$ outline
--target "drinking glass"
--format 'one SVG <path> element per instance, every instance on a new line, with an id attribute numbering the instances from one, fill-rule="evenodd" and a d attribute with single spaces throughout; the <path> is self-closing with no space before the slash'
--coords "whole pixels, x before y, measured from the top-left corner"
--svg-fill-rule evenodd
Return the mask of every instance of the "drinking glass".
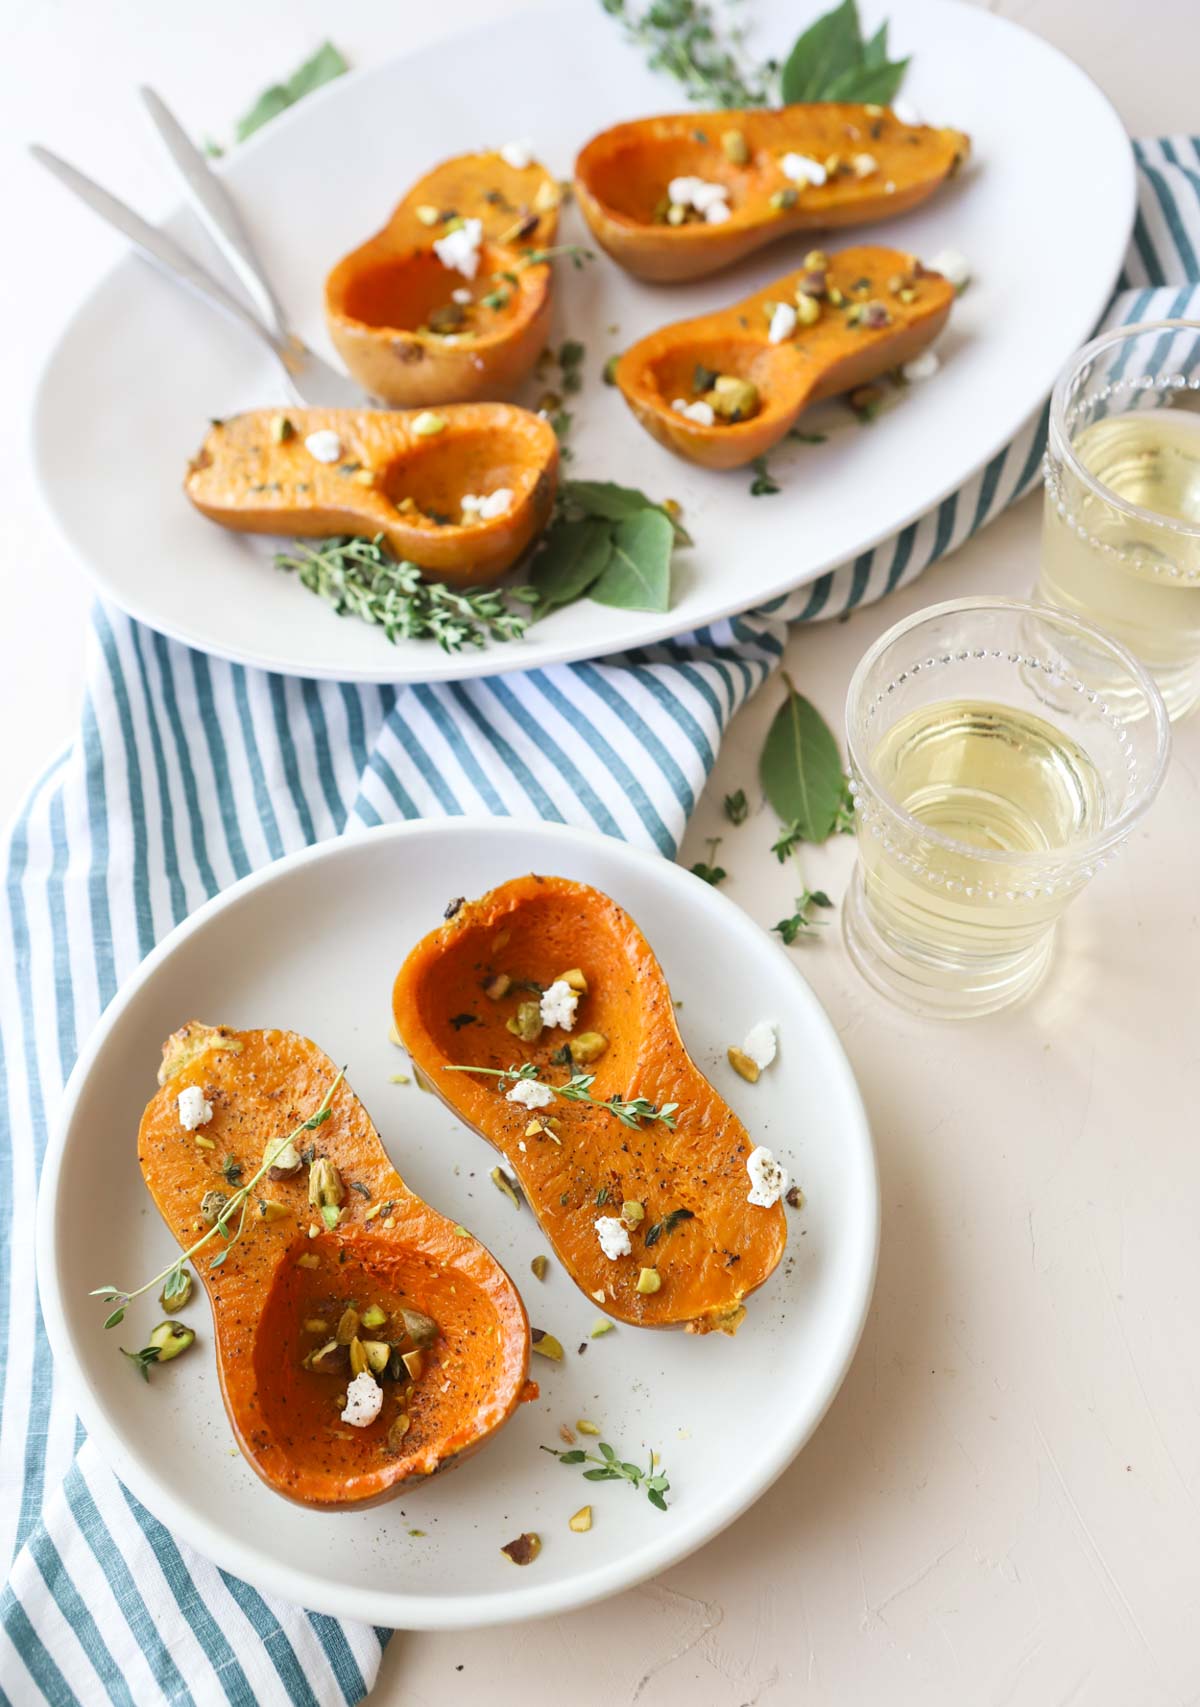
<path id="1" fill-rule="evenodd" d="M 1046 459 L 1042 562 L 1036 597 L 1094 621 L 1127 646 L 1154 675 L 1173 719 L 1187 713 L 1200 699 L 1200 322 L 1169 320 L 1126 327 L 1099 337 L 1077 353 L 1052 394 Z"/>
<path id="2" fill-rule="evenodd" d="M 876 988 L 916 1012 L 949 1018 L 986 1014 L 1032 992 L 1049 964 L 1056 927 L 1065 907 L 1111 858 L 1148 809 L 1163 779 L 1169 752 L 1169 722 L 1162 697 L 1149 674 L 1125 648 L 1093 625 L 1055 608 L 1002 599 L 965 599 L 932 607 L 896 625 L 871 647 L 854 673 L 847 700 L 847 741 L 858 834 L 858 863 L 842 915 L 845 938 L 855 965 Z"/>

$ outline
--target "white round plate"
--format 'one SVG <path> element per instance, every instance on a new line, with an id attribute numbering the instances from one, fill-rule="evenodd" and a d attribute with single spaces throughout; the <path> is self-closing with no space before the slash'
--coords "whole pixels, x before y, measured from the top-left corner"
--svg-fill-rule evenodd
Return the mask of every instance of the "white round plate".
<path id="1" fill-rule="evenodd" d="M 595 656 L 681 633 L 775 597 L 865 550 L 926 511 L 988 461 L 1048 394 L 1060 367 L 1093 330 L 1119 270 L 1134 216 L 1134 174 L 1130 147 L 1112 107 L 1078 68 L 1042 40 L 980 8 L 938 0 L 867 0 L 865 28 L 889 12 L 893 50 L 913 57 L 904 93 L 927 118 L 969 130 L 976 150 L 969 169 L 921 211 L 847 235 L 931 256 L 948 245 L 968 255 L 975 275 L 942 340 L 943 370 L 866 428 L 838 404 L 820 411 L 824 445 L 786 444 L 770 461 L 782 494 L 751 498 L 749 470 L 713 474 L 673 457 L 637 427 L 618 394 L 600 381 L 604 359 L 663 322 L 733 301 L 794 266 L 798 245 L 779 244 L 731 271 L 688 287 L 654 287 L 631 280 L 603 256 L 580 272 L 558 263 L 556 334 L 585 342 L 587 386 L 571 403 L 573 475 L 618 481 L 682 502 L 696 548 L 678 554 L 672 608 L 665 615 L 623 611 L 583 601 L 536 624 L 522 641 L 447 657 L 431 641 L 390 645 L 381 632 L 333 612 L 272 565 L 270 544 L 225 532 L 193 512 L 180 491 L 185 466 L 213 417 L 281 400 L 277 379 L 251 338 L 129 256 L 84 301 L 49 361 L 35 415 L 36 459 L 52 513 L 104 595 L 158 630 L 221 657 L 286 673 L 375 682 L 447 679 Z M 565 177 L 590 134 L 617 121 L 682 105 L 677 85 L 651 72 L 594 0 L 559 0 L 449 43 L 337 81 L 269 125 L 223 167 L 295 327 L 330 356 L 321 310 L 323 277 L 337 258 L 379 226 L 408 185 L 440 158 L 528 134 L 548 166 Z M 785 53 L 810 6 L 759 0 L 754 48 Z M 167 223 L 199 253 L 212 253 L 182 214 Z M 586 239 L 577 209 L 568 209 L 564 239 Z M 1088 162 L 1066 187 L 1060 167 L 1068 159 Z M 90 216 L 55 201 L 56 219 Z"/>
<path id="2" fill-rule="evenodd" d="M 871 1296 L 878 1242 L 878 1191 L 872 1145 L 855 1081 L 829 1021 L 787 955 L 730 901 L 675 865 L 612 840 L 569 828 L 463 821 L 383 828 L 292 856 L 235 886 L 173 931 L 109 1008 L 74 1070 L 43 1176 L 38 1223 L 38 1276 L 48 1336 L 85 1426 L 125 1483 L 170 1529 L 222 1566 L 295 1603 L 402 1629 L 476 1626 L 563 1611 L 622 1589 L 674 1564 L 743 1512 L 783 1470 L 817 1425 L 848 1369 Z M 276 1026 L 302 1031 L 343 1063 L 406 1181 L 425 1199 L 471 1227 L 519 1283 L 532 1320 L 568 1348 L 562 1364 L 532 1360 L 542 1391 L 472 1460 L 384 1505 L 358 1513 L 315 1514 L 272 1495 L 236 1452 L 219 1393 L 204 1304 L 193 1305 L 200 1347 L 146 1387 L 119 1354 L 158 1319 L 153 1300 L 132 1307 L 123 1327 L 104 1333 L 96 1285 L 155 1274 L 176 1249 L 142 1186 L 134 1138 L 167 1032 L 193 1016 L 246 1028 Z M 629 1329 L 588 1339 L 599 1312 L 553 1259 L 544 1284 L 530 1276 L 530 1259 L 546 1248 L 527 1206 L 517 1211 L 488 1179 L 496 1154 L 430 1095 L 388 1080 L 408 1062 L 389 1041 L 391 984 L 403 956 L 457 894 L 473 895 L 530 869 L 565 875 L 602 887 L 645 925 L 678 1001 L 684 1038 L 695 1061 L 804 1188 L 805 1206 L 788 1212 L 788 1251 L 734 1339 Z M 659 1451 L 672 1486 L 667 1514 L 625 1484 L 591 1485 L 538 1449 L 560 1445 L 559 1425 L 591 1416 L 624 1458 Z M 778 1022 L 780 1056 L 754 1087 L 734 1075 L 724 1051 L 761 1018 Z M 525 1529 L 542 1534 L 541 1557 L 517 1571 L 499 1550 Z M 567 1518 L 590 1498 L 595 1526 L 585 1537 L 568 1532 Z"/>

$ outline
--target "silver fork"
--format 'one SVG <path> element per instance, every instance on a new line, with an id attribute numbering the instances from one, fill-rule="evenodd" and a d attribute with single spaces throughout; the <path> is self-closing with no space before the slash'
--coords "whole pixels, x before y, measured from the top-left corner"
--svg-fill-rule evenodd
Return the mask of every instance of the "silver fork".
<path id="1" fill-rule="evenodd" d="M 155 267 L 238 322 L 267 348 L 278 363 L 287 398 L 297 404 L 318 407 L 362 407 L 366 400 L 361 388 L 314 353 L 288 329 L 281 308 L 256 259 L 240 219 L 223 186 L 157 96 L 145 89 L 142 96 L 183 181 L 189 199 L 263 313 L 265 324 L 196 261 L 176 241 L 73 166 L 40 145 L 30 145 L 33 157 L 107 222 L 119 229 Z"/>

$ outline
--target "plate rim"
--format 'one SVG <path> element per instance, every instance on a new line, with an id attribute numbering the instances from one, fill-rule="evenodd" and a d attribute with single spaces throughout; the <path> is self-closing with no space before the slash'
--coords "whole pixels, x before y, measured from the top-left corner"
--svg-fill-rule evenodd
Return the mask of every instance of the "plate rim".
<path id="1" fill-rule="evenodd" d="M 236 638 L 219 646 L 201 642 L 182 625 L 151 614 L 142 598 L 122 596 L 69 533 L 56 508 L 47 463 L 53 432 L 47 417 L 47 392 L 67 339 L 81 315 L 118 270 L 138 260 L 134 252 L 121 253 L 81 297 L 43 359 L 35 384 L 29 417 L 28 450 L 39 498 L 56 534 L 98 595 L 165 637 L 241 667 L 261 669 L 297 678 L 375 684 L 415 684 L 463 681 L 489 675 L 576 663 L 658 643 L 762 608 L 872 550 L 935 509 L 988 465 L 1018 434 L 1044 404 L 1066 358 L 1093 335 L 1116 284 L 1129 244 L 1137 208 L 1137 172 L 1132 142 L 1115 107 L 1099 84 L 1060 48 L 1018 22 L 956 0 L 910 0 L 915 7 L 957 19 L 970 13 L 970 28 L 997 28 L 1028 40 L 1061 65 L 1097 101 L 1123 143 L 1121 181 L 1113 181 L 1111 200 L 1123 204 L 1123 216 L 1113 224 L 1115 252 L 1095 276 L 1101 281 L 1095 290 L 1070 297 L 1078 309 L 1070 350 L 1060 357 L 1053 372 L 1039 376 L 1035 401 L 1014 420 L 1010 414 L 994 428 L 987 454 L 936 490 L 936 495 L 905 511 L 877 533 L 794 578 L 780 552 L 780 578 L 747 602 L 735 592 L 736 578 L 729 575 L 730 598 L 715 597 L 706 610 L 683 617 L 647 612 L 637 632 L 597 643 L 594 638 L 540 646 L 532 655 L 515 657 L 497 643 L 448 655 L 431 643 L 408 663 L 379 632 L 379 665 L 312 662 L 300 664 L 237 645 Z M 239 162 L 253 157 L 269 137 L 288 133 L 312 113 L 363 81 L 387 77 L 416 54 L 399 52 L 376 64 L 362 67 L 323 86 L 249 139 L 218 168 L 236 184 Z M 545 13 L 562 16 L 562 5 L 536 0 L 484 29 Z M 440 48 L 479 35 L 465 26 L 430 45 Z M 169 225 L 183 214 L 183 203 L 174 203 L 162 222 Z"/>
<path id="2" fill-rule="evenodd" d="M 865 1106 L 853 1069 L 831 1020 L 798 966 L 733 900 L 704 884 L 691 899 L 723 915 L 745 933 L 760 936 L 759 950 L 778 957 L 798 986 L 797 995 L 824 1036 L 850 1107 L 851 1142 L 856 1146 L 866 1210 L 849 1292 L 851 1327 L 827 1391 L 816 1405 L 799 1415 L 731 1497 L 701 1497 L 697 1511 L 628 1558 L 615 1560 L 583 1576 L 487 1594 L 475 1592 L 423 1599 L 403 1591 L 362 1591 L 300 1568 L 269 1561 L 223 1533 L 215 1520 L 196 1516 L 126 1442 L 71 1357 L 72 1335 L 59 1281 L 56 1228 L 67 1141 L 83 1089 L 127 1007 L 163 964 L 214 917 L 301 867 L 341 858 L 367 837 L 406 842 L 489 829 L 505 840 L 543 833 L 566 848 L 609 846 L 617 862 L 653 870 L 666 883 L 698 882 L 674 862 L 621 840 L 580 828 L 527 819 L 493 820 L 477 816 L 408 821 L 325 840 L 263 866 L 211 898 L 169 932 L 122 985 L 91 1031 L 64 1088 L 39 1180 L 35 1233 L 36 1272 L 45 1328 L 55 1363 L 77 1415 L 106 1463 L 146 1508 L 173 1533 L 217 1565 L 289 1601 L 329 1615 L 396 1628 L 428 1630 L 478 1628 L 564 1613 L 605 1599 L 674 1566 L 723 1531 L 762 1497 L 808 1442 L 841 1388 L 860 1343 L 874 1291 L 880 1242 L 881 1208 L 878 1160 Z"/>

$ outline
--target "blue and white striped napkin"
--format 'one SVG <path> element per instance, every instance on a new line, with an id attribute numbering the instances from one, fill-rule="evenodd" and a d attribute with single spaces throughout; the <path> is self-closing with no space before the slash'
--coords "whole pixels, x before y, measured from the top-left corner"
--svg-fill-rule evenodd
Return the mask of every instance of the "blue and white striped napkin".
<path id="1" fill-rule="evenodd" d="M 832 617 L 907 583 L 1027 490 L 1037 478 L 1045 425 L 1042 412 L 980 475 L 895 539 L 758 613 L 625 657 L 454 684 L 397 689 L 286 679 L 211 660 L 97 605 L 79 736 L 34 788 L 9 842 L 0 941 L 0 1197 L 7 1211 L 0 1241 L 0 1556 L 13 1564 L 0 1604 L 0 1702 L 67 1704 L 229 1703 L 231 1707 L 314 1707 L 357 1702 L 372 1685 L 388 1633 L 277 1602 L 219 1570 L 177 1541 L 119 1484 L 83 1435 L 58 1380 L 50 1380 L 33 1270 L 34 1193 L 48 1132 L 79 1045 L 121 984 L 162 936 L 207 898 L 261 865 L 315 841 L 394 820 L 455 813 L 527 816 L 577 823 L 673 855 L 731 717 L 779 661 L 789 622 Z M 1196 138 L 1138 143 L 1141 205 L 1111 323 L 1196 313 L 1200 307 L 1200 151 Z"/>

